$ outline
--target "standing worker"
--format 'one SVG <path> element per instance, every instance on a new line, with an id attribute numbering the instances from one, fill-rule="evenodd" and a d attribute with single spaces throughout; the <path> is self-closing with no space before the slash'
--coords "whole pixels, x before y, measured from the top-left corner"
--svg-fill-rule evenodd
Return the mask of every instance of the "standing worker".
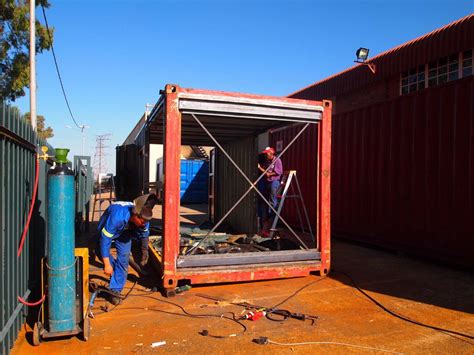
<path id="1" fill-rule="evenodd" d="M 153 215 L 153 208 L 157 201 L 156 195 L 152 194 L 148 194 L 138 197 L 133 202 L 125 202 L 119 201 L 110 205 L 99 220 L 98 229 L 100 251 L 104 266 L 104 273 L 110 277 L 109 290 L 118 295 L 111 294 L 109 298 L 110 302 L 115 305 L 120 302 L 120 294 L 125 284 L 128 273 L 129 258 L 131 249 L 131 241 L 135 238 L 147 241 L 149 234 L 149 222 Z M 112 242 L 114 240 L 117 253 L 116 259 L 110 255 L 110 250 Z"/>
<path id="2" fill-rule="evenodd" d="M 264 178 L 267 183 L 267 187 L 268 191 L 269 201 L 272 207 L 276 210 L 278 205 L 278 200 L 277 193 L 280 185 L 280 181 L 283 174 L 283 166 L 281 160 L 275 156 L 275 149 L 271 147 L 266 147 L 262 152 L 266 157 L 268 166 L 269 166 Z M 269 206 L 268 211 L 267 225 L 275 215 L 275 214 Z M 259 170 L 263 173 L 266 169 L 259 165 Z"/>

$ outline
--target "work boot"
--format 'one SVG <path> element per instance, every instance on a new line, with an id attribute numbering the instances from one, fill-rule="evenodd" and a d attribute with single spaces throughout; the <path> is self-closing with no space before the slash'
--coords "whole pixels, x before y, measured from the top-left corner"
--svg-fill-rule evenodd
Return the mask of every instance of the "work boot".
<path id="1" fill-rule="evenodd" d="M 110 293 L 107 293 L 106 300 L 110 303 L 115 306 L 120 304 L 122 300 L 120 296 L 120 293 L 109 290 Z"/>

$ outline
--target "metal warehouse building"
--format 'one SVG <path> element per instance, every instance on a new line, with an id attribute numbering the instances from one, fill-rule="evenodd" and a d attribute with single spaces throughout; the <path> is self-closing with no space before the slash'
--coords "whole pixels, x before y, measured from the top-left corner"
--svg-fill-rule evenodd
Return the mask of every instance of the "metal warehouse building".
<path id="1" fill-rule="evenodd" d="M 333 234 L 362 242 L 417 254 L 470 267 L 474 266 L 474 94 L 473 58 L 474 36 L 474 14 L 380 54 L 367 62 L 375 65 L 375 75 L 364 65 L 357 65 L 291 94 L 292 98 L 316 100 L 329 99 L 333 102 L 332 223 Z M 287 169 L 298 162 L 286 160 Z"/>

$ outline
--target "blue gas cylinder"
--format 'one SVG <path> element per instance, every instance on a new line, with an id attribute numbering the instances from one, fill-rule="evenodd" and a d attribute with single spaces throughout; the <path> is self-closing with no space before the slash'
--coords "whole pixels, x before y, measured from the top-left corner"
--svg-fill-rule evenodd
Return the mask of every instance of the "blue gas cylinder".
<path id="1" fill-rule="evenodd" d="M 56 165 L 48 171 L 48 237 L 47 260 L 48 289 L 47 293 L 49 310 L 48 315 L 50 332 L 66 332 L 74 330 L 76 326 L 76 317 L 75 300 L 76 296 L 75 277 L 75 256 L 74 251 L 75 245 L 74 222 L 75 204 L 74 173 L 67 165 L 67 155 L 68 149 L 56 149 Z"/>

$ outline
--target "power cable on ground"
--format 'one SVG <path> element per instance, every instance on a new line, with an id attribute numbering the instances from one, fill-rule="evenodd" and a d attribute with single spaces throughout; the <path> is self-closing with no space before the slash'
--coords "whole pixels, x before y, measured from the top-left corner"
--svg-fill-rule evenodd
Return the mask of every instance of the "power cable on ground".
<path id="1" fill-rule="evenodd" d="M 352 277 L 347 273 L 343 271 L 337 270 L 333 270 L 332 272 L 338 273 L 348 278 L 355 288 L 363 295 L 380 308 L 385 312 L 399 319 L 412 324 L 431 329 L 437 331 L 470 339 L 474 339 L 474 336 L 472 335 L 460 332 L 431 325 L 414 320 L 407 317 L 389 309 L 371 296 L 359 287 Z M 465 340 L 456 338 L 456 339 L 461 340 Z"/>
<path id="2" fill-rule="evenodd" d="M 277 342 L 270 339 L 266 337 L 261 337 L 253 341 L 261 345 L 270 344 L 284 346 L 294 346 L 317 345 L 333 345 L 349 347 L 357 348 L 367 350 L 397 354 L 402 354 L 399 352 L 397 352 L 374 347 L 364 346 L 347 343 L 327 341 L 319 341 L 297 342 L 287 343 Z"/>

